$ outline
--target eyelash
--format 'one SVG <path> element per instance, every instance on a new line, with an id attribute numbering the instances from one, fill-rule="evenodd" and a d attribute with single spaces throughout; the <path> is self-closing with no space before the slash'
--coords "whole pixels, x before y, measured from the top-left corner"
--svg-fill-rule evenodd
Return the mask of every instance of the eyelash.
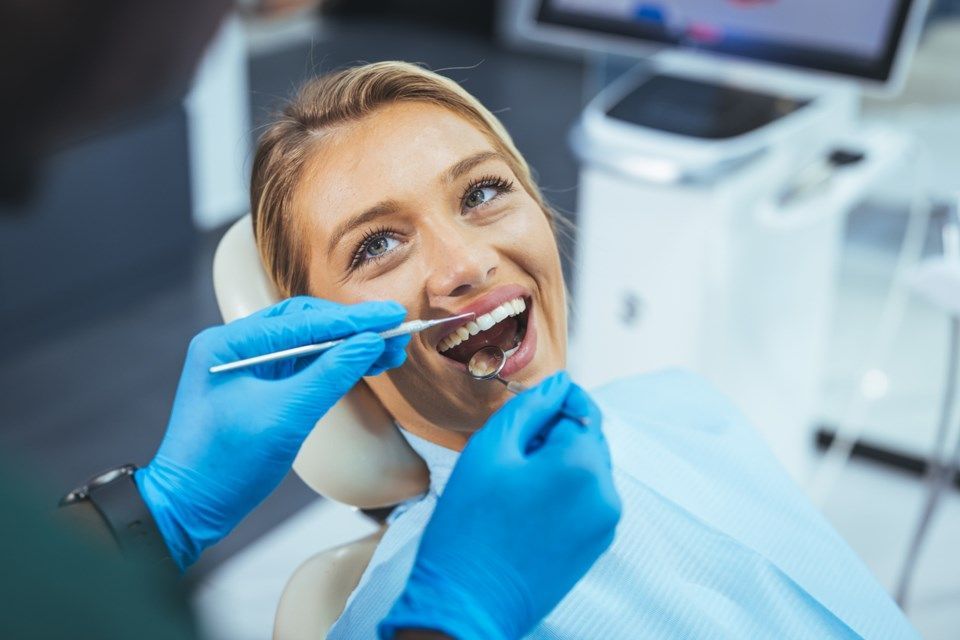
<path id="1" fill-rule="evenodd" d="M 377 256 L 365 258 L 365 254 L 373 240 L 383 237 L 391 237 L 395 239 L 398 234 L 393 230 L 385 227 L 378 227 L 365 233 L 358 245 L 350 264 L 350 271 L 369 265 L 386 256 L 388 252 Z M 514 183 L 499 176 L 487 175 L 473 182 L 465 189 L 460 198 L 461 208 L 463 208 L 466 197 L 478 189 L 493 188 L 498 192 L 491 199 L 472 208 L 477 209 L 486 205 L 504 194 L 513 192 L 515 188 Z"/>
<path id="2" fill-rule="evenodd" d="M 465 189 L 460 198 L 461 208 L 468 195 L 476 190 L 486 188 L 492 188 L 496 189 L 498 193 L 489 202 L 503 194 L 512 192 L 515 188 L 513 182 L 496 175 L 490 175 L 484 176 L 473 182 Z M 486 203 L 477 206 L 482 206 Z"/>
<path id="3" fill-rule="evenodd" d="M 380 259 L 383 255 L 374 257 L 364 258 L 364 255 L 368 249 L 371 241 L 383 237 L 393 237 L 396 233 L 392 230 L 385 227 L 377 227 L 377 228 L 367 231 L 359 243 L 351 261 L 350 267 L 351 271 L 355 269 Z"/>

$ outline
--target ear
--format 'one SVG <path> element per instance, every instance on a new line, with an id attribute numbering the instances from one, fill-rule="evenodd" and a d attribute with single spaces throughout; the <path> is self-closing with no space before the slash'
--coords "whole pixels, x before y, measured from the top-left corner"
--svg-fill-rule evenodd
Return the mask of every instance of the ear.
<path id="1" fill-rule="evenodd" d="M 392 419 L 366 384 L 362 381 L 322 418 L 303 444 L 294 464 L 294 469 L 309 486 L 322 495 L 360 508 L 372 508 L 392 505 L 425 491 L 429 482 L 429 474 L 425 465 L 398 431 Z M 246 316 L 280 301 L 280 295 L 261 263 L 254 238 L 251 218 L 248 214 L 231 226 L 219 243 L 214 259 L 214 286 L 218 305 L 225 322 Z"/>

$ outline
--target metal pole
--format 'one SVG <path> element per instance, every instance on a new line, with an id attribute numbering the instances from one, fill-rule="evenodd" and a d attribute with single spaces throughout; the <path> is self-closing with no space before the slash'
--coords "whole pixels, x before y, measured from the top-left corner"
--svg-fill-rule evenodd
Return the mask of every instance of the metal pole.
<path id="1" fill-rule="evenodd" d="M 950 332 L 947 371 L 938 430 L 927 474 L 927 495 L 923 510 L 904 560 L 896 591 L 896 601 L 900 607 L 905 609 L 907 595 L 923 541 L 944 490 L 951 482 L 960 467 L 960 439 L 950 460 L 945 459 L 951 411 L 955 401 L 957 390 L 958 348 L 960 344 L 960 316 L 952 316 L 950 322 Z"/>

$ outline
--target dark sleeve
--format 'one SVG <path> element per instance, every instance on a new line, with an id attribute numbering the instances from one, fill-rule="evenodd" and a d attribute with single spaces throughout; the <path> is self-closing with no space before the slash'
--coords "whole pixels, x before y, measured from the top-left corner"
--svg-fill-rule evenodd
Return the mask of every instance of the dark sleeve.
<path id="1" fill-rule="evenodd" d="M 109 530 L 88 505 L 74 505 L 54 516 L 54 508 L 45 508 L 48 501 L 0 462 L 0 578 L 0 638 L 96 638 L 105 640 L 140 639 L 194 640 L 198 638 L 184 592 L 176 574 L 157 564 L 124 557 L 112 541 Z"/>
<path id="2" fill-rule="evenodd" d="M 93 505 L 87 501 L 60 507 L 54 512 L 55 520 L 59 521 L 62 526 L 76 531 L 91 538 L 95 543 L 107 548 L 111 548 L 120 554 L 120 549 L 107 523 Z"/>

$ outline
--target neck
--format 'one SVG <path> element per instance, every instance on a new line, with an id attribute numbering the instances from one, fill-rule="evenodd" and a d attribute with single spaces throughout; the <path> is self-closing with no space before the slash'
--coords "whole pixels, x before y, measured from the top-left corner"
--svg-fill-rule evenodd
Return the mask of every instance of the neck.
<path id="1" fill-rule="evenodd" d="M 441 428 L 430 424 L 412 424 L 406 423 L 398 418 L 398 422 L 409 432 L 423 439 L 442 447 L 456 451 L 462 451 L 465 447 L 471 435 L 470 433 L 459 432 Z"/>
<path id="2" fill-rule="evenodd" d="M 388 410 L 394 420 L 398 423 L 407 431 L 423 439 L 442 447 L 456 451 L 462 451 L 473 432 L 468 431 L 458 431 L 441 427 L 437 425 L 428 419 L 398 395 L 394 395 L 394 401 L 390 405 Z M 374 387 L 374 395 L 380 396 Z"/>
<path id="3" fill-rule="evenodd" d="M 464 416 L 446 416 L 445 424 L 457 424 L 458 428 L 447 428 L 426 416 L 406 399 L 410 395 L 437 393 L 428 387 L 405 389 L 402 393 L 392 382 L 389 373 L 365 381 L 384 408 L 389 412 L 390 416 L 408 432 L 436 445 L 459 452 L 463 450 L 475 430 L 467 426 L 474 422 L 479 427 L 486 420 L 480 420 L 478 415 L 474 417 Z M 489 411 L 477 411 L 488 415 L 493 412 L 503 401 L 488 407 Z"/>

